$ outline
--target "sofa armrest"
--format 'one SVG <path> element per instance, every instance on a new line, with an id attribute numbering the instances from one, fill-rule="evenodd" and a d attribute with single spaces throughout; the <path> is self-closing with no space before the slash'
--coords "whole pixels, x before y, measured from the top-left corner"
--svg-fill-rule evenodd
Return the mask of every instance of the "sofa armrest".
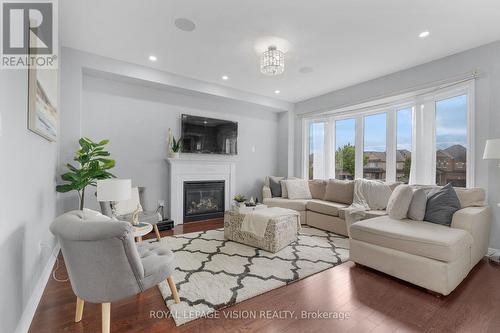
<path id="1" fill-rule="evenodd" d="M 487 254 L 488 249 L 491 223 L 491 212 L 489 206 L 483 207 L 467 207 L 459 210 L 453 215 L 451 227 L 461 229 L 467 231 L 472 235 L 473 239 L 472 251 L 471 256 L 472 262 L 471 268 Z"/>
<path id="2" fill-rule="evenodd" d="M 262 194 L 263 200 L 268 198 L 272 198 L 271 190 L 269 186 L 264 185 L 262 190 Z"/>

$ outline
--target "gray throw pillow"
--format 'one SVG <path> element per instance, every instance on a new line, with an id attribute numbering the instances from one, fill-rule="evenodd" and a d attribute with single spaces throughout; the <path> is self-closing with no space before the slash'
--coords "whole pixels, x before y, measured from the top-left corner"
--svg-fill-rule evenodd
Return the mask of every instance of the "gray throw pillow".
<path id="1" fill-rule="evenodd" d="M 428 195 L 427 198 L 426 210 L 424 220 L 428 222 L 434 223 L 447 226 L 451 225 L 453 214 L 461 208 L 459 200 L 457 195 L 450 182 L 449 184 L 439 189 L 431 191 Z"/>
<path id="2" fill-rule="evenodd" d="M 280 180 L 284 179 L 284 177 L 269 177 L 269 185 L 271 192 L 272 197 L 281 197 L 282 195 L 282 191 L 281 187 Z"/>
<path id="3" fill-rule="evenodd" d="M 413 195 L 408 211 L 408 218 L 416 221 L 420 221 L 424 220 L 425 214 L 426 213 L 427 195 L 425 189 L 421 188 L 413 191 Z"/>

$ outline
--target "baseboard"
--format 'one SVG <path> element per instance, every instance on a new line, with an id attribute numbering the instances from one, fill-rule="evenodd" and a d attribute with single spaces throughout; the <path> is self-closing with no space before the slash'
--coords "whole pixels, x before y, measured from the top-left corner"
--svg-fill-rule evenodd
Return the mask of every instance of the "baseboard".
<path id="1" fill-rule="evenodd" d="M 60 250 L 58 242 L 54 247 L 52 251 L 49 259 L 35 288 L 25 308 L 15 331 L 15 333 L 27 333 L 35 313 L 44 291 L 46 285 L 49 279 L 58 254 Z"/>
<path id="2" fill-rule="evenodd" d="M 500 255 L 500 251 L 499 249 L 489 248 L 488 247 L 488 251 L 487 256 Z"/>

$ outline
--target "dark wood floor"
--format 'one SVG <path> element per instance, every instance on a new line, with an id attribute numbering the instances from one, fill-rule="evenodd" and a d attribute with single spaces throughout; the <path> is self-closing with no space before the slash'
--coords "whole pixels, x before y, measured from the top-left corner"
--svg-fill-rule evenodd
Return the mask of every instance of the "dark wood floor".
<path id="1" fill-rule="evenodd" d="M 157 288 L 153 288 L 142 294 L 111 304 L 111 332 L 312 332 L 487 332 L 500 332 L 500 267 L 490 264 L 485 260 L 476 266 L 469 276 L 450 296 L 438 298 L 414 286 L 367 268 L 359 267 L 349 262 L 294 283 L 253 298 L 221 311 L 219 319 L 201 319 L 176 327 L 172 319 L 150 319 L 150 311 L 168 311 Z M 100 333 L 101 314 L 100 306 L 95 304 L 85 304 L 83 319 L 80 323 L 74 323 L 75 297 L 68 282 L 61 283 L 50 278 L 30 328 L 30 333 L 79 332 Z M 228 319 L 224 317 L 237 311 L 241 314 L 268 311 L 294 311 L 300 317 L 302 311 L 347 312 L 351 317 L 345 320 L 333 319 Z M 185 233 L 222 227 L 222 219 L 178 226 L 172 231 L 162 232 L 162 236 Z M 66 277 L 64 264 L 56 273 L 59 279 Z"/>

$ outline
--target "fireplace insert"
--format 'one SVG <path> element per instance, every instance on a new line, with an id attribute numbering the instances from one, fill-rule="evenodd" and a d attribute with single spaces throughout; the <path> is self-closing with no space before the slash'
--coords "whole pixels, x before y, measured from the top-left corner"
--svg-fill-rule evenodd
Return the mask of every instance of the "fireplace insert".
<path id="1" fill-rule="evenodd" d="M 225 209 L 225 181 L 184 181 L 184 222 L 190 222 L 223 217 Z"/>

